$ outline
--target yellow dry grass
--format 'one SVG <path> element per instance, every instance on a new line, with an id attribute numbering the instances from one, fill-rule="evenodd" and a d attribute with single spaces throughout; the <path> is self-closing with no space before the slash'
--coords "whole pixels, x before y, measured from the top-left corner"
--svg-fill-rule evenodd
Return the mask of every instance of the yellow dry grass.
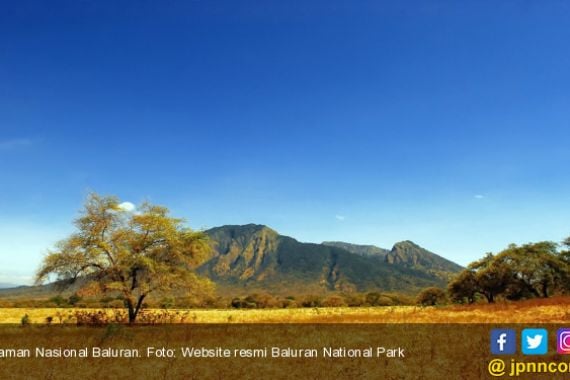
<path id="1" fill-rule="evenodd" d="M 360 307 L 277 309 L 237 310 L 171 310 L 167 311 L 155 309 L 144 310 L 149 314 L 162 315 L 161 322 L 186 323 L 564 323 L 570 321 L 570 297 L 559 297 L 555 298 L 495 304 L 491 305 L 484 304 L 463 306 L 429 307 L 407 306 L 379 307 Z M 0 313 L 0 324 L 20 323 L 23 316 L 28 314 L 30 323 L 46 323 L 48 317 L 52 317 L 52 323 L 75 323 L 74 312 L 103 312 L 110 316 L 117 312 L 113 309 L 65 309 L 43 308 L 1 308 Z"/>

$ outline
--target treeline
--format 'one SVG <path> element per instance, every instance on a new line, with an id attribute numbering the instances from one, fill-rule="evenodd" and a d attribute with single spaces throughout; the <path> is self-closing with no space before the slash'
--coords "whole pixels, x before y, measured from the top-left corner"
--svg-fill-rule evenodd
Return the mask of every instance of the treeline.
<path id="1" fill-rule="evenodd" d="M 357 307 L 380 306 L 387 306 L 410 305 L 414 303 L 414 299 L 402 294 L 373 292 L 366 293 L 333 294 L 329 295 L 311 295 L 291 296 L 283 298 L 264 293 L 260 294 L 255 294 L 244 297 L 237 297 L 231 300 L 231 307 L 238 309 L 288 308 L 340 307 Z"/>
<path id="2" fill-rule="evenodd" d="M 305 295 L 278 296 L 261 292 L 239 297 L 177 297 L 167 296 L 160 298 L 151 298 L 144 304 L 144 308 L 163 309 L 254 309 L 287 308 L 343 307 L 393 306 L 406 305 L 413 305 L 416 301 L 411 296 L 395 293 L 372 292 L 363 293 L 344 293 L 320 295 L 313 294 Z M 30 307 L 53 308 L 91 308 L 120 309 L 125 307 L 125 302 L 122 296 L 98 298 L 83 298 L 74 294 L 68 297 L 58 295 L 48 299 L 32 300 L 28 299 L 0 300 L 0 307 Z"/>
<path id="3" fill-rule="evenodd" d="M 435 305 L 450 302 L 464 304 L 470 304 L 483 300 L 489 303 L 494 303 L 497 299 L 514 300 L 520 300 L 534 298 L 545 298 L 559 294 L 566 294 L 570 292 L 570 236 L 560 244 L 546 241 L 521 245 L 512 245 L 497 254 L 488 253 L 481 259 L 472 263 L 463 271 L 450 281 L 446 290 L 435 288 L 429 288 L 420 293 L 417 302 L 424 305 Z"/>

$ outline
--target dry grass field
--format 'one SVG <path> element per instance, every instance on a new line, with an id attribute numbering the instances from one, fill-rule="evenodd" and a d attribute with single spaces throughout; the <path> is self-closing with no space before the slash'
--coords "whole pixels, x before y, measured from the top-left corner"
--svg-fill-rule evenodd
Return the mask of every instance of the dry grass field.
<path id="1" fill-rule="evenodd" d="M 153 309 L 145 310 L 141 320 L 153 323 L 565 323 L 570 321 L 570 297 L 556 297 L 547 299 L 539 299 L 517 302 L 456 306 L 434 307 L 405 306 L 377 307 L 302 308 L 294 309 L 261 309 L 239 310 L 230 309 L 214 310 L 193 309 L 189 310 L 171 310 Z M 104 315 L 107 320 L 112 321 L 124 311 L 117 309 L 66 309 L 44 308 L 0 308 L 0 324 L 20 324 L 23 316 L 28 315 L 30 324 L 46 324 L 49 316 L 52 324 L 73 324 L 77 322 L 76 315 L 80 313 L 90 314 L 97 313 Z"/>
<path id="2" fill-rule="evenodd" d="M 489 351 L 489 331 L 500 326 L 515 328 L 540 325 L 552 331 L 570 322 L 570 297 L 490 305 L 452 306 L 434 308 L 406 307 L 292 309 L 236 310 L 148 310 L 146 314 L 162 316 L 161 324 L 153 326 L 134 326 L 112 325 L 95 327 L 75 326 L 73 317 L 77 312 L 113 315 L 115 310 L 63 309 L 0 309 L 0 341 L 3 347 L 18 347 L 33 350 L 37 347 L 66 348 L 98 347 L 135 348 L 144 356 L 134 359 L 66 358 L 4 360 L 0 370 L 0 378 L 27 379 L 76 379 L 79 373 L 86 378 L 111 379 L 123 378 L 154 379 L 228 379 L 232 378 L 311 379 L 457 379 L 472 380 L 490 378 L 486 366 L 493 357 Z M 279 347 L 308 348 L 337 347 L 360 348 L 383 346 L 405 348 L 406 356 L 402 359 L 349 357 L 334 359 L 321 357 L 313 358 L 185 358 L 180 355 L 180 348 L 189 346 L 211 348 L 220 347 L 233 349 Z M 173 358 L 144 357 L 148 346 L 173 348 L 178 354 Z M 556 354 L 555 339 L 550 339 L 549 355 L 540 356 L 540 361 L 558 361 L 565 359 Z M 519 379 L 567 379 L 566 374 L 526 374 Z M 25 313 L 30 317 L 31 326 L 10 325 L 19 322 Z M 52 317 L 52 326 L 46 326 L 46 317 Z M 514 359 L 522 361 L 526 358 L 518 355 Z"/>
<path id="3" fill-rule="evenodd" d="M 470 324 L 460 329 L 443 325 L 434 336 L 431 326 L 417 324 L 413 330 L 406 325 L 374 324 L 231 324 L 187 324 L 126 327 L 78 327 L 34 325 L 26 328 L 6 325 L 0 326 L 1 347 L 21 347 L 33 350 L 37 347 L 66 348 L 98 347 L 133 348 L 140 350 L 142 357 L 133 359 L 77 358 L 32 358 L 1 360 L 0 379 L 43 379 L 74 380 L 78 378 L 93 379 L 330 379 L 453 379 L 474 380 L 484 378 L 480 375 L 486 372 L 487 350 L 487 331 L 479 325 Z M 222 347 L 232 349 L 276 347 L 309 348 L 336 347 L 361 348 L 381 345 L 406 348 L 406 359 L 398 359 L 350 357 L 334 359 L 321 357 L 315 358 L 292 357 L 288 358 L 185 358 L 180 353 L 180 348 L 189 346 L 211 348 Z M 165 347 L 176 350 L 176 358 L 145 357 L 148 346 L 160 348 Z"/>

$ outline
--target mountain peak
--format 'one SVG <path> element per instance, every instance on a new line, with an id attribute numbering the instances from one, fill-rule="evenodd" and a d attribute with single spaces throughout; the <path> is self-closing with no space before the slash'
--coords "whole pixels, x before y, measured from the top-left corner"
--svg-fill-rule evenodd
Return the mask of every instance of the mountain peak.
<path id="1" fill-rule="evenodd" d="M 405 240 L 395 244 L 390 252 L 386 256 L 386 262 L 393 264 L 399 264 L 416 268 L 422 268 L 436 271 L 455 272 L 462 270 L 463 268 L 457 264 L 450 261 L 432 252 L 427 250 L 410 240 Z"/>
<path id="2" fill-rule="evenodd" d="M 239 225 L 225 225 L 207 230 L 206 233 L 210 235 L 212 234 L 221 233 L 229 234 L 231 236 L 244 236 L 242 235 L 250 236 L 262 232 L 266 232 L 277 235 L 278 234 L 276 231 L 265 225 L 259 224 L 249 223 L 251 224 Z"/>
<path id="3" fill-rule="evenodd" d="M 255 279 L 269 266 L 276 260 L 275 253 L 279 245 L 279 233 L 264 225 L 252 224 L 244 225 L 227 225 L 210 229 L 205 232 L 212 240 L 215 250 L 213 259 L 206 263 L 206 269 L 214 279 L 225 278 L 231 278 L 238 281 L 245 281 Z"/>
<path id="4" fill-rule="evenodd" d="M 417 248 L 421 248 L 419 245 L 410 240 L 403 240 L 405 241 L 401 241 L 394 244 L 393 249 L 398 247 L 405 248 L 410 247 Z"/>

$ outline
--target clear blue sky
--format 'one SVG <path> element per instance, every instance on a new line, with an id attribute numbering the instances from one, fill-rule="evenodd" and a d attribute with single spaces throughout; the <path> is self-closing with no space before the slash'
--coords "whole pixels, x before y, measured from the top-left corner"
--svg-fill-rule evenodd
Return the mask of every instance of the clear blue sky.
<path id="1" fill-rule="evenodd" d="M 398 240 L 409 239 L 463 265 L 508 244 L 542 240 L 559 241 L 570 234 L 570 26 L 570 4 L 566 1 L 388 1 L 384 2 L 322 1 L 19 1 L 3 2 L 0 21 L 0 282 L 28 282 L 49 246 L 72 231 L 71 223 L 90 189 L 136 203 L 146 199 L 170 207 L 176 215 L 186 217 L 193 228 L 206 228 L 224 224 L 261 223 L 303 241 L 341 240 L 389 247 Z"/>

